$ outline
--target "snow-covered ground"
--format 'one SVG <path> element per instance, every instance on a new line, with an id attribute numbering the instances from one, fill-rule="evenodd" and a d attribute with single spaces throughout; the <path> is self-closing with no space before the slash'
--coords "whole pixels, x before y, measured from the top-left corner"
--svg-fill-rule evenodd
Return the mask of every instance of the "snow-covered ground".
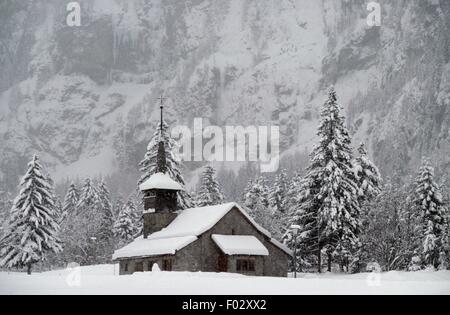
<path id="1" fill-rule="evenodd" d="M 235 274 L 219 273 L 163 272 L 149 272 L 123 276 L 117 276 L 118 266 L 108 265 L 100 265 L 68 270 L 62 270 L 40 273 L 35 273 L 30 276 L 23 273 L 0 273 L 0 294 L 151 294 L 178 294 L 221 295 L 228 294 L 241 295 L 253 294 L 257 295 L 298 294 L 450 294 L 450 271 L 444 271 L 434 272 L 428 271 L 408 273 L 404 272 L 391 272 L 379 274 L 379 280 L 376 274 L 359 274 L 355 275 L 327 274 L 320 275 L 310 274 L 300 274 L 297 279 L 287 278 L 252 277 Z"/>

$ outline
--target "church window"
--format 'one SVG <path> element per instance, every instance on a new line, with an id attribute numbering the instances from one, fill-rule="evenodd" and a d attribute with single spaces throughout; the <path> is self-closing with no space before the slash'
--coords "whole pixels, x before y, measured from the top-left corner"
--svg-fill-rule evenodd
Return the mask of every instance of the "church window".
<path id="1" fill-rule="evenodd" d="M 172 260 L 170 259 L 164 259 L 163 262 L 163 270 L 166 271 L 171 271 L 172 269 Z"/>
<path id="2" fill-rule="evenodd" d="M 135 271 L 137 272 L 141 272 L 145 271 L 143 269 L 143 262 L 137 262 L 136 264 Z"/>
<path id="3" fill-rule="evenodd" d="M 236 268 L 238 272 L 254 272 L 255 270 L 255 265 L 254 260 L 248 259 L 237 259 L 236 264 Z"/>

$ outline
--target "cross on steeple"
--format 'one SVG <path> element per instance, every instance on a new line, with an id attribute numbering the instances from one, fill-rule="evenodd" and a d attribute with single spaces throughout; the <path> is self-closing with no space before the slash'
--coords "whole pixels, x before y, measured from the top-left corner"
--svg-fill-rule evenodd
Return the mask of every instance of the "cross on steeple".
<path id="1" fill-rule="evenodd" d="M 156 99 L 160 101 L 160 131 L 162 135 L 163 127 L 163 101 L 168 98 L 163 97 L 162 93 L 161 95 Z"/>
<path id="2" fill-rule="evenodd" d="M 159 95 L 161 96 L 157 98 L 160 102 L 160 137 L 158 145 L 157 162 L 157 168 L 158 172 L 163 173 L 165 173 L 167 169 L 165 152 L 163 134 L 163 102 L 166 98 L 163 97 L 163 95 Z"/>

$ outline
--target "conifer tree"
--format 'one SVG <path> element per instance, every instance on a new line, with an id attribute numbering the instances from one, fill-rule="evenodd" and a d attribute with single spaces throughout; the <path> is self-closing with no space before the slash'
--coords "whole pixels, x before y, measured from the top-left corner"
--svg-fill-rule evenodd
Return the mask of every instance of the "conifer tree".
<path id="1" fill-rule="evenodd" d="M 295 173 L 291 179 L 288 184 L 286 195 L 285 206 L 287 212 L 290 217 L 293 213 L 296 208 L 301 191 L 301 185 L 302 177 L 299 172 L 295 172 Z"/>
<path id="2" fill-rule="evenodd" d="M 361 143 L 358 149 L 359 154 L 354 163 L 354 169 L 359 189 L 359 195 L 360 203 L 363 203 L 364 201 L 371 200 L 377 196 L 380 192 L 381 180 L 381 176 L 377 167 L 369 160 L 367 152 L 363 143 Z"/>
<path id="3" fill-rule="evenodd" d="M 94 208 L 98 209 L 100 206 L 100 202 L 101 202 L 99 197 L 98 192 L 91 179 L 90 178 L 86 178 L 80 194 L 79 201 L 77 207 L 77 212 L 79 213 L 83 213 L 87 211 L 92 208 Z"/>
<path id="4" fill-rule="evenodd" d="M 381 176 L 378 169 L 374 163 L 369 158 L 364 143 L 361 143 L 358 149 L 358 156 L 354 159 L 353 166 L 359 190 L 358 193 L 358 198 L 361 210 L 362 213 L 366 213 L 374 208 L 374 207 L 371 203 L 381 192 L 381 182 L 382 184 Z M 356 272 L 361 269 L 363 257 L 366 253 L 362 247 L 356 249 L 356 253 L 354 253 L 352 257 L 347 251 L 345 259 L 347 260 L 351 258 L 351 268 L 352 272 Z M 372 209 L 367 209 L 368 207 Z"/>
<path id="5" fill-rule="evenodd" d="M 250 216 L 252 216 L 254 220 L 268 230 L 272 231 L 273 223 L 273 217 L 270 211 L 268 194 L 269 196 L 269 190 L 268 185 L 266 179 L 262 176 L 260 176 L 254 180 L 249 182 L 246 189 L 244 193 L 244 206 L 248 207 L 248 212 Z"/>
<path id="6" fill-rule="evenodd" d="M 9 222 L 8 231 L 4 238 L 0 240 L 0 267 L 5 267 L 9 268 L 16 267 L 21 268 L 26 267 L 29 274 L 31 273 L 32 264 L 45 260 L 46 254 L 50 252 L 59 253 L 62 249 L 61 242 L 58 236 L 59 226 L 57 222 L 57 211 L 55 205 L 54 194 L 53 189 L 48 180 L 39 161 L 38 156 L 34 155 L 32 160 L 28 164 L 28 169 L 20 183 L 21 188 L 19 194 L 15 200 L 12 208 Z"/>
<path id="7" fill-rule="evenodd" d="M 117 218 L 122 209 L 125 204 L 125 202 L 122 196 L 122 195 L 119 194 L 116 199 L 114 203 L 113 210 L 114 217 Z"/>
<path id="8" fill-rule="evenodd" d="M 309 253 L 315 252 L 318 260 L 318 270 L 321 271 L 321 252 L 323 248 L 327 248 L 328 260 L 328 269 L 331 270 L 331 261 L 333 250 L 342 263 L 348 252 L 354 251 L 359 246 L 358 235 L 360 231 L 360 220 L 359 215 L 360 209 L 358 199 L 358 187 L 352 165 L 352 151 L 350 146 L 351 142 L 345 123 L 344 117 L 340 114 L 341 108 L 337 102 L 336 93 L 333 88 L 329 92 L 327 100 L 322 108 L 320 125 L 318 130 L 319 142 L 311 154 L 311 162 L 307 169 L 307 173 L 301 183 L 301 195 L 292 222 L 302 227 L 301 236 L 302 247 L 307 248 Z"/>
<path id="9" fill-rule="evenodd" d="M 290 182 L 286 170 L 282 169 L 275 177 L 274 182 L 270 190 L 268 198 L 272 217 L 273 217 L 272 226 L 272 231 L 271 231 L 276 238 L 281 239 L 286 232 L 287 222 L 289 214 L 288 211 L 289 204 L 288 199 L 288 186 Z"/>
<path id="10" fill-rule="evenodd" d="M 65 220 L 69 214 L 74 213 L 75 213 L 79 199 L 79 192 L 74 183 L 72 182 L 69 187 L 65 196 L 63 205 L 62 210 L 61 222 Z"/>
<path id="11" fill-rule="evenodd" d="M 446 217 L 446 210 L 443 203 L 442 195 L 439 188 L 434 180 L 434 170 L 429 161 L 425 159 L 422 164 L 415 182 L 415 196 L 414 201 L 417 211 L 420 211 L 422 218 L 423 233 L 422 250 L 422 261 L 425 266 L 429 265 L 437 268 L 439 264 L 441 252 L 444 252 Z"/>
<path id="12" fill-rule="evenodd" d="M 136 220 L 135 216 L 136 208 L 133 202 L 130 199 L 122 208 L 114 224 L 114 236 L 118 238 L 122 243 L 126 243 L 132 240 L 138 231 L 138 229 L 135 224 Z"/>
<path id="13" fill-rule="evenodd" d="M 110 198 L 110 194 L 105 182 L 102 180 L 98 188 L 98 194 L 101 205 L 101 212 L 102 220 L 100 229 L 99 233 L 101 238 L 105 240 L 109 240 L 112 236 L 112 232 L 114 223 L 114 218 Z"/>
<path id="14" fill-rule="evenodd" d="M 216 177 L 215 173 L 215 169 L 211 166 L 206 166 L 202 174 L 201 179 L 201 185 L 198 193 L 196 199 L 196 205 L 200 207 L 220 204 L 224 202 L 224 197 L 219 184 Z"/>
<path id="15" fill-rule="evenodd" d="M 168 175 L 184 187 L 185 183 L 180 169 L 181 167 L 179 160 L 175 153 L 175 148 L 177 148 L 178 144 L 170 135 L 168 129 L 168 125 L 163 121 L 162 132 L 161 131 L 161 123 L 159 123 L 157 128 L 152 137 L 149 143 L 143 160 L 139 164 L 140 170 L 143 174 L 139 180 L 138 185 L 142 183 L 152 175 L 157 172 L 157 156 L 159 143 L 162 138 L 164 142 L 166 157 L 166 166 Z M 193 206 L 192 198 L 186 191 L 178 192 L 178 204 L 182 210 Z"/>
<path id="16" fill-rule="evenodd" d="M 282 169 L 276 176 L 273 186 L 269 194 L 269 203 L 271 208 L 274 213 L 282 213 L 282 214 L 286 213 L 286 206 L 287 202 L 286 201 L 289 181 L 286 169 Z"/>

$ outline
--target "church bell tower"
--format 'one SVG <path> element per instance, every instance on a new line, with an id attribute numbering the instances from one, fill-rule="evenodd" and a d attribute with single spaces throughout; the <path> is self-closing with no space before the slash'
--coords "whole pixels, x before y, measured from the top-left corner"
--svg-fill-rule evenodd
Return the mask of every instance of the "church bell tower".
<path id="1" fill-rule="evenodd" d="M 144 182 L 139 187 L 143 194 L 144 202 L 144 238 L 151 234 L 160 230 L 170 224 L 176 218 L 178 209 L 177 200 L 177 192 L 184 189 L 181 185 L 170 177 L 167 170 L 165 147 L 163 132 L 163 98 L 160 97 L 161 102 L 160 107 L 161 116 L 160 117 L 160 131 L 157 155 L 157 172 L 151 176 Z"/>

